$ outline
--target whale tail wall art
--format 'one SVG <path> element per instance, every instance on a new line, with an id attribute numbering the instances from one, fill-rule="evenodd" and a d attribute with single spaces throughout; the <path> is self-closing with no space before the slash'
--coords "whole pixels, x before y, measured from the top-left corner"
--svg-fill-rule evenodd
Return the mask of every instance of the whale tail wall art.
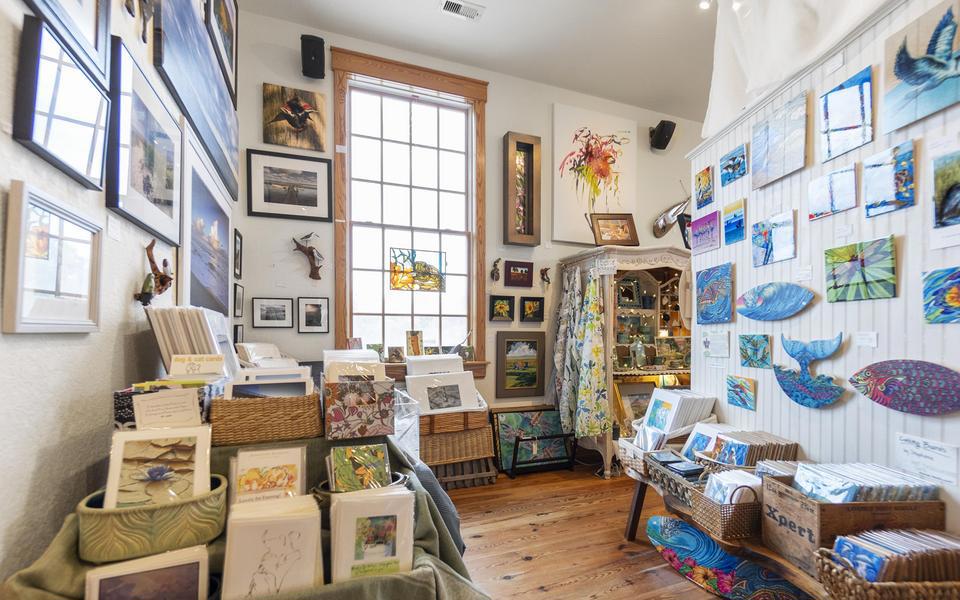
<path id="1" fill-rule="evenodd" d="M 825 375 L 813 376 L 810 367 L 812 362 L 825 359 L 834 354 L 839 348 L 842 342 L 842 332 L 832 339 L 805 342 L 787 339 L 782 333 L 781 338 L 785 352 L 799 363 L 800 369 L 797 371 L 774 365 L 775 374 L 780 387 L 789 398 L 800 405 L 811 408 L 820 408 L 831 404 L 838 400 L 844 391 L 843 387 L 835 384 L 832 377 Z"/>

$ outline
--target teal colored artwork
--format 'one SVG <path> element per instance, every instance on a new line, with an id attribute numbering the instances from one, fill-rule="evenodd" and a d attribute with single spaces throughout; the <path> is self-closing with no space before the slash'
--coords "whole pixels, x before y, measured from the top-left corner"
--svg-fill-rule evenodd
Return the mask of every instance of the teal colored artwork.
<path id="1" fill-rule="evenodd" d="M 828 302 L 841 302 L 892 298 L 896 296 L 895 248 L 893 235 L 866 242 L 860 242 L 825 250 L 826 296 Z"/>
<path id="2" fill-rule="evenodd" d="M 939 324 L 960 322 L 960 267 L 949 268 L 934 270 L 923 274 L 923 292 L 924 316 L 927 323 Z"/>
<path id="3" fill-rule="evenodd" d="M 771 336 L 763 334 L 745 334 L 739 336 L 739 348 L 741 365 L 746 367 L 772 369 L 771 344 Z"/>
<path id="4" fill-rule="evenodd" d="M 666 423 L 673 408 L 673 404 L 662 399 L 656 399 L 650 407 L 647 417 L 646 426 L 665 432 Z"/>
<path id="5" fill-rule="evenodd" d="M 721 186 L 724 187 L 745 175 L 747 171 L 746 144 L 742 144 L 720 158 L 720 168 Z"/>
<path id="6" fill-rule="evenodd" d="M 505 471 L 511 468 L 517 437 L 527 438 L 563 434 L 558 410 L 542 410 L 499 413 L 495 414 L 497 452 L 501 469 Z M 555 438 L 546 440 L 524 441 L 520 442 L 517 459 L 519 463 L 527 463 L 531 461 L 540 461 L 539 464 L 551 464 L 568 462 L 569 456 L 564 438 Z"/>
<path id="7" fill-rule="evenodd" d="M 798 313 L 810 303 L 814 296 L 813 292 L 796 284 L 785 282 L 772 282 L 756 286 L 747 291 L 737 299 L 737 312 L 750 319 L 762 321 L 772 321 L 786 319 Z"/>
<path id="8" fill-rule="evenodd" d="M 749 444 L 731 441 L 726 439 L 718 440 L 716 460 L 719 462 L 730 465 L 746 466 L 749 449 Z"/>
<path id="9" fill-rule="evenodd" d="M 810 366 L 813 362 L 830 357 L 839 349 L 842 342 L 842 332 L 832 339 L 816 340 L 808 343 L 788 339 L 782 334 L 781 339 L 785 352 L 797 361 L 800 367 L 799 372 L 776 365 L 773 367 L 779 385 L 786 395 L 796 403 L 809 408 L 821 408 L 835 402 L 843 394 L 844 388 L 835 384 L 833 378 L 826 375 L 813 376 Z"/>
<path id="10" fill-rule="evenodd" d="M 728 375 L 726 380 L 727 394 L 727 400 L 729 405 L 753 411 L 756 411 L 756 380 L 744 377 L 733 375 Z"/>
<path id="11" fill-rule="evenodd" d="M 863 198 L 867 217 L 873 217 L 913 206 L 916 196 L 914 146 L 912 139 L 897 146 L 863 160 L 862 180 Z"/>
<path id="12" fill-rule="evenodd" d="M 732 263 L 727 263 L 699 271 L 696 276 L 697 323 L 701 325 L 705 324 L 726 323 L 732 321 L 733 310 L 732 305 L 733 282 L 732 277 Z"/>

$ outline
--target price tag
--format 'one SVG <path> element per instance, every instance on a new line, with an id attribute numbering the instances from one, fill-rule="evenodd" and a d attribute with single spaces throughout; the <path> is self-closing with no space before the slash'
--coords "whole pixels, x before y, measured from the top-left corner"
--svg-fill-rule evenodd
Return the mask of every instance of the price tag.
<path id="1" fill-rule="evenodd" d="M 809 264 L 799 269 L 795 278 L 796 282 L 805 282 L 812 281 L 812 268 Z"/>
<path id="2" fill-rule="evenodd" d="M 878 345 L 878 332 L 855 332 L 854 337 L 854 342 L 856 346 L 863 347 L 876 348 Z"/>

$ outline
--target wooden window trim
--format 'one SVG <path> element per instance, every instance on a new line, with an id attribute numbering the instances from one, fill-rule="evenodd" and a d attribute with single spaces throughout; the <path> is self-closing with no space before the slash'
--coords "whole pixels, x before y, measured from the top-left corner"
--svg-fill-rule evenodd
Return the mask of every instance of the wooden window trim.
<path id="1" fill-rule="evenodd" d="M 349 79 L 351 75 L 361 75 L 460 96 L 471 105 L 475 123 L 475 176 L 473 233 L 474 287 L 474 303 L 472 329 L 476 360 L 467 365 L 477 378 L 485 377 L 487 363 L 485 349 L 486 300 L 485 279 L 485 192 L 486 188 L 485 141 L 485 106 L 488 82 L 335 47 L 331 47 L 331 63 L 334 80 L 334 138 L 336 150 L 334 158 L 334 197 L 335 275 L 337 283 L 334 300 L 335 328 L 335 344 L 337 348 L 346 348 L 349 333 L 351 316 L 348 307 L 350 277 L 347 264 L 348 216 L 347 204 L 348 190 L 346 152 L 340 150 L 347 147 L 346 105 Z"/>

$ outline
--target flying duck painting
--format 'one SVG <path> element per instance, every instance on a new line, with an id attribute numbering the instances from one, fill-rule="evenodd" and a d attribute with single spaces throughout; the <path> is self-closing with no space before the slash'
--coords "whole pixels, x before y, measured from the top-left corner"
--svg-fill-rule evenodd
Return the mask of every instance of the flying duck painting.
<path id="1" fill-rule="evenodd" d="M 264 83 L 263 88 L 263 139 L 265 143 L 274 144 L 315 151 L 326 151 L 326 100 L 324 95 L 311 91 Z"/>

